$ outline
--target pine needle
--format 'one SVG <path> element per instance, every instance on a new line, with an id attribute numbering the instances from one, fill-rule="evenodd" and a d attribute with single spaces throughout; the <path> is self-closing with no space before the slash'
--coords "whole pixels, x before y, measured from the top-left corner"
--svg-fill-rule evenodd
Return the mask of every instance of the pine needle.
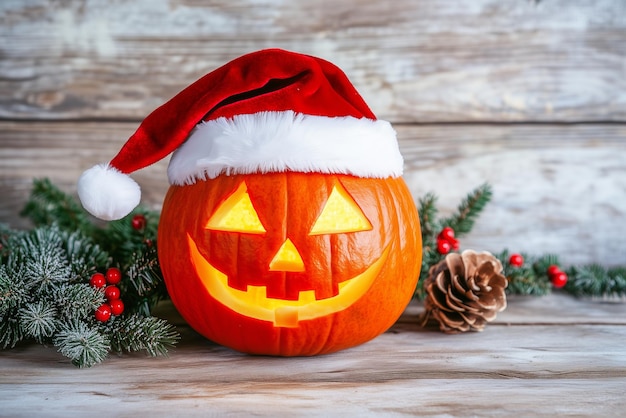
<path id="1" fill-rule="evenodd" d="M 441 221 L 441 228 L 448 226 L 454 230 L 457 237 L 465 235 L 469 233 L 473 227 L 476 220 L 484 208 L 491 199 L 492 195 L 492 190 L 490 185 L 485 183 L 477 188 L 466 196 L 459 205 L 455 213 L 450 217 Z"/>
<path id="2" fill-rule="evenodd" d="M 54 344 L 62 354 L 70 359 L 75 366 L 80 367 L 90 367 L 103 361 L 108 355 L 110 347 L 108 337 L 104 334 L 100 333 L 96 328 L 92 328 L 83 322 L 72 322 L 64 329 L 57 334 L 54 340 Z"/>

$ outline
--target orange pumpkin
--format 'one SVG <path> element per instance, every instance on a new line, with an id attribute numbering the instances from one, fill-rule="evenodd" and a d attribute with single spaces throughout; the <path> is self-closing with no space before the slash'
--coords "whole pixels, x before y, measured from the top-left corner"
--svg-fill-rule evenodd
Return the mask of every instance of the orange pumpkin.
<path id="1" fill-rule="evenodd" d="M 164 201 L 159 229 L 159 258 L 170 297 L 185 320 L 197 331 L 209 339 L 242 352 L 286 356 L 314 355 L 333 352 L 368 341 L 388 329 L 398 318 L 412 297 L 421 264 L 421 244 L 418 215 L 410 193 L 401 177 L 380 179 L 331 174 L 285 172 L 275 173 L 222 176 L 185 186 L 171 186 Z"/>

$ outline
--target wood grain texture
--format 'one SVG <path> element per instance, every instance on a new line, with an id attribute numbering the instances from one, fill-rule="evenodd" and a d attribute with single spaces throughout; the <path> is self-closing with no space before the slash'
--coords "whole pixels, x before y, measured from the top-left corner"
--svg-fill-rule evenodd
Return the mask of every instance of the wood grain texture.
<path id="1" fill-rule="evenodd" d="M 0 13 L 0 117 L 26 119 L 141 119 L 184 87 L 211 70 L 240 55 L 262 48 L 279 47 L 320 56 L 342 67 L 378 116 L 395 122 L 500 121 L 626 121 L 626 2 L 613 0 L 552 0 L 548 1 L 498 0 L 452 1 L 446 0 L 381 2 L 354 0 L 340 2 L 327 0 L 307 2 L 239 0 L 212 2 L 192 0 L 141 0 L 132 2 L 28 0 L 3 0 Z"/>
<path id="2" fill-rule="evenodd" d="M 626 318 L 626 305 L 590 303 L 555 294 L 544 298 L 523 298 L 510 301 L 510 305 L 484 332 L 453 336 L 417 327 L 415 320 L 421 308 L 413 306 L 390 331 L 364 345 L 331 355 L 308 358 L 278 358 L 243 355 L 213 344 L 181 325 L 184 339 L 169 358 L 146 358 L 139 354 L 114 357 L 91 369 L 78 370 L 52 349 L 30 345 L 0 353 L 0 403 L 3 413 L 13 416 L 31 416 L 39 413 L 49 416 L 80 416 L 89 411 L 105 411 L 112 416 L 130 416 L 139 413 L 155 416 L 435 416 L 619 416 L 626 405 L 626 354 L 623 349 L 626 332 L 626 322 L 613 322 L 616 317 Z M 161 313 L 175 322 L 180 321 L 166 305 Z"/>
<path id="3" fill-rule="evenodd" d="M 437 193 L 442 216 L 450 214 L 465 195 L 485 181 L 493 186 L 494 198 L 478 221 L 471 234 L 461 242 L 463 248 L 497 251 L 507 248 L 532 254 L 557 253 L 565 263 L 583 263 L 596 262 L 608 265 L 624 264 L 626 251 L 626 148 L 626 126 L 618 124 L 542 125 L 504 125 L 455 124 L 447 126 L 413 125 L 396 125 L 400 146 L 405 159 L 405 178 L 416 200 L 430 191 Z M 19 227 L 27 227 L 28 223 L 17 216 L 28 196 L 34 178 L 47 177 L 67 192 L 74 193 L 77 178 L 85 168 L 112 158 L 136 127 L 135 123 L 55 122 L 0 122 L 0 221 Z M 143 204 L 159 209 L 168 187 L 166 175 L 167 159 L 132 175 L 143 189 Z"/>

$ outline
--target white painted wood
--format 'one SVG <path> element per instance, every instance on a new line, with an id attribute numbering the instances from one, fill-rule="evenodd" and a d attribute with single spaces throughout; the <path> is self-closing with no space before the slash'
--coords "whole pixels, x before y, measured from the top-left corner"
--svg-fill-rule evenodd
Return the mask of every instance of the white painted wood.
<path id="1" fill-rule="evenodd" d="M 4 0 L 0 8 L 0 51 L 4 59 L 0 60 L 0 118 L 88 118 L 139 119 L 202 75 L 240 55 L 262 48 L 277 47 L 319 56 L 341 66 L 378 116 L 395 122 L 454 121 L 588 121 L 626 121 L 626 2 L 611 0 L 549 0 L 474 0 L 469 3 L 458 0 L 399 1 L 387 2 L 354 0 L 346 1 L 318 0 L 305 2 L 236 0 L 207 2 L 184 0 L 136 0 L 131 2 L 27 0 Z"/>

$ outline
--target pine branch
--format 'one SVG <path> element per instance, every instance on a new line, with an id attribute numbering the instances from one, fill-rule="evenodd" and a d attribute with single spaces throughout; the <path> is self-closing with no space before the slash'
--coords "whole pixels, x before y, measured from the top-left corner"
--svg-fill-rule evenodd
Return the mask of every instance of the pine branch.
<path id="1" fill-rule="evenodd" d="M 62 354 L 70 359 L 75 366 L 80 367 L 90 367 L 101 362 L 107 358 L 110 349 L 110 345 L 108 336 L 100 332 L 95 327 L 91 327 L 85 323 L 76 321 L 70 323 L 61 331 L 57 333 L 54 339 L 54 344 Z"/>
<path id="2" fill-rule="evenodd" d="M 441 221 L 441 228 L 448 226 L 452 228 L 458 237 L 468 234 L 471 230 L 475 221 L 486 205 L 491 200 L 492 194 L 492 190 L 490 185 L 485 183 L 467 195 L 465 199 L 460 203 L 455 214 L 450 217 L 446 218 Z"/>
<path id="3" fill-rule="evenodd" d="M 422 236 L 423 237 L 434 237 L 438 233 L 437 228 L 436 216 L 438 211 L 436 206 L 437 198 L 435 194 L 430 192 L 418 200 L 419 204 L 418 211 Z"/>
<path id="4" fill-rule="evenodd" d="M 65 252 L 62 246 L 63 238 L 59 230 L 56 226 L 37 229 L 22 237 L 22 242 L 16 242 L 17 247 L 16 250 L 22 261 L 23 267 L 24 281 L 33 283 L 33 290 L 38 293 L 44 293 L 53 290 L 69 280 L 71 269 Z"/>
<path id="5" fill-rule="evenodd" d="M 547 267 L 553 264 L 558 264 L 558 261 L 551 256 L 546 256 L 534 259 L 525 253 L 521 254 L 525 261 L 524 265 L 520 267 L 516 266 L 512 266 L 509 262 L 510 252 L 505 249 L 500 253 L 495 255 L 501 262 L 503 266 L 503 273 L 508 280 L 507 294 L 514 295 L 525 295 L 542 296 L 550 293 L 552 287 L 547 275 Z"/>
<path id="6" fill-rule="evenodd" d="M 85 283 L 69 284 L 55 291 L 51 296 L 56 303 L 59 320 L 65 322 L 71 321 L 73 319 L 77 319 L 91 318 L 96 309 L 105 302 L 104 290 L 94 288 Z"/>
<path id="7" fill-rule="evenodd" d="M 57 315 L 55 307 L 47 301 L 40 300 L 33 303 L 27 304 L 19 310 L 18 316 L 21 327 L 24 331 L 25 335 L 36 340 L 37 342 L 42 343 L 54 335 L 57 325 Z"/>
<path id="8" fill-rule="evenodd" d="M 175 328 L 163 320 L 149 316 L 152 305 L 166 293 L 157 259 L 156 242 L 158 216 L 155 212 L 137 211 L 147 222 L 145 227 L 135 229 L 131 221 L 133 215 L 104 227 L 98 227 L 89 223 L 89 218 L 75 202 L 47 181 L 36 181 L 34 193 L 24 213 L 32 218 L 37 227 L 30 231 L 16 231 L 0 224 L 0 348 L 13 347 L 26 338 L 41 343 L 52 343 L 78 367 L 90 367 L 104 360 L 111 349 L 111 340 L 117 341 L 117 346 L 125 351 L 145 350 L 152 355 L 165 354 L 178 338 Z M 122 274 L 122 281 L 117 285 L 123 290 L 124 312 L 113 317 L 110 323 L 125 324 L 124 335 L 113 334 L 122 330 L 96 321 L 95 312 L 105 302 L 104 288 L 95 288 L 89 285 L 90 276 L 96 271 L 105 272 L 112 264 L 110 248 L 118 258 L 114 261 L 125 270 L 133 273 L 132 279 Z M 131 314 L 137 311 L 143 312 L 145 316 Z"/>
<path id="9" fill-rule="evenodd" d="M 4 349 L 10 348 L 14 348 L 24 337 L 24 333 L 22 328 L 17 317 L 17 313 L 13 314 L 10 312 L 6 316 L 2 317 L 0 321 L 0 346 Z"/>
<path id="10" fill-rule="evenodd" d="M 66 231 L 63 242 L 63 247 L 66 252 L 71 271 L 72 282 L 80 281 L 87 277 L 111 264 L 111 259 L 108 252 L 104 251 L 100 246 L 96 244 L 89 238 L 79 231 L 75 231 L 70 233 Z"/>
<path id="11" fill-rule="evenodd" d="M 112 337 L 111 344 L 113 350 L 119 352 L 129 351 L 128 352 L 145 350 L 151 356 L 163 356 L 167 355 L 168 349 L 174 346 L 179 337 L 175 330 L 174 326 L 159 318 L 153 317 L 145 317 L 136 314 L 111 323 L 109 333 Z"/>
<path id="12" fill-rule="evenodd" d="M 626 267 L 617 267 L 608 269 L 596 264 L 592 264 L 580 267 L 572 266 L 568 271 L 569 280 L 565 287 L 566 291 L 577 297 L 588 296 L 597 297 L 609 300 L 621 300 L 626 298 Z"/>
<path id="13" fill-rule="evenodd" d="M 24 208 L 20 214 L 31 219 L 36 226 L 50 225 L 54 223 L 58 224 L 62 229 L 71 230 L 78 230 L 87 232 L 92 231 L 94 227 L 87 214 L 76 200 L 64 193 L 48 179 L 35 179 L 33 182 L 33 188 L 29 199 Z"/>
<path id="14" fill-rule="evenodd" d="M 24 275 L 21 266 L 0 265 L 0 318 L 5 318 L 10 311 L 15 311 L 21 306 L 30 300 L 32 283 L 24 281 Z"/>

